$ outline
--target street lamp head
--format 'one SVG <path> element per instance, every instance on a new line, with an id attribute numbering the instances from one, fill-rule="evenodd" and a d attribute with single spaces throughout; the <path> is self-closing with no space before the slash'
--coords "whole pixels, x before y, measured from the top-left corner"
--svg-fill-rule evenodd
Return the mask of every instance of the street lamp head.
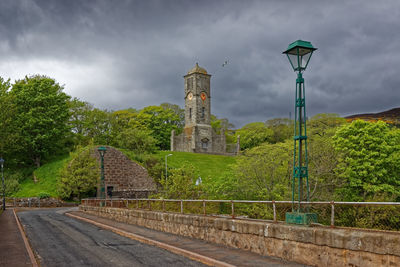
<path id="1" fill-rule="evenodd" d="M 101 157 L 104 157 L 105 154 L 107 149 L 105 148 L 107 147 L 100 146 L 102 147 L 98 147 L 98 150 Z"/>
<path id="2" fill-rule="evenodd" d="M 297 40 L 289 45 L 287 50 L 282 53 L 286 54 L 289 60 L 291 65 L 295 71 L 301 72 L 305 70 L 308 64 L 312 54 L 318 48 L 314 48 L 310 42 L 299 40 Z"/>

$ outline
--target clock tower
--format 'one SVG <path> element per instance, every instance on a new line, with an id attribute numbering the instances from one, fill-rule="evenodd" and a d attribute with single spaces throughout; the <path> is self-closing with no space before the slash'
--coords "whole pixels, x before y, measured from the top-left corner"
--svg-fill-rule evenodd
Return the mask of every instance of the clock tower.
<path id="1" fill-rule="evenodd" d="M 171 151 L 182 151 L 202 153 L 224 154 L 226 151 L 226 141 L 224 131 L 218 134 L 211 128 L 211 107 L 210 84 L 211 75 L 207 73 L 208 72 L 197 64 L 184 76 L 185 113 L 185 126 L 182 134 L 175 136 L 174 130 L 171 134 Z"/>
<path id="2" fill-rule="evenodd" d="M 210 125 L 210 118 L 211 114 L 210 109 L 211 106 L 210 101 L 210 79 L 211 77 L 204 68 L 199 67 L 196 62 L 196 66 L 189 71 L 184 77 L 185 99 L 185 127 L 188 127 L 196 125 Z"/>

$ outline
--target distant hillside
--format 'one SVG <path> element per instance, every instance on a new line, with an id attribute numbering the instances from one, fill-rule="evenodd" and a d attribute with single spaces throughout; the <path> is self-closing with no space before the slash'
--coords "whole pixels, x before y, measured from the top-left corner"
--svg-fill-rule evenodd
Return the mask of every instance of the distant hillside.
<path id="1" fill-rule="evenodd" d="M 391 124 L 400 124 L 400 108 L 393 108 L 393 109 L 382 112 L 376 113 L 370 113 L 351 115 L 344 118 L 349 122 L 359 119 L 367 121 L 384 121 Z"/>

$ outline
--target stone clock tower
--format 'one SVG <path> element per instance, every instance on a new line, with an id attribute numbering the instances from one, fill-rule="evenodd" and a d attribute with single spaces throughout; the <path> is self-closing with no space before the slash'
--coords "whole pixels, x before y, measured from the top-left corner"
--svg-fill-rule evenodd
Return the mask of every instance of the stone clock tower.
<path id="1" fill-rule="evenodd" d="M 210 76 L 205 69 L 201 68 L 196 63 L 196 66 L 188 72 L 188 74 L 184 76 L 185 82 L 185 126 L 187 127 L 197 125 L 210 125 L 210 83 Z"/>
<path id="2" fill-rule="evenodd" d="M 225 153 L 226 147 L 225 133 L 217 135 L 210 125 L 211 113 L 210 80 L 211 77 L 204 68 L 202 68 L 196 63 L 195 67 L 190 70 L 184 77 L 185 109 L 185 125 L 184 132 L 180 135 L 176 136 L 173 130 L 171 137 L 171 151 L 182 151 L 204 153 L 216 153 L 221 154 Z"/>

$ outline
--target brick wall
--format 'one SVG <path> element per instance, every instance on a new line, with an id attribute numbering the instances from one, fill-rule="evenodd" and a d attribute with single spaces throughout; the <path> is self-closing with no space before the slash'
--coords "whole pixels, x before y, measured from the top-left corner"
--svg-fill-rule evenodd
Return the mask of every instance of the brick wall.
<path id="1" fill-rule="evenodd" d="M 153 179 L 148 174 L 147 170 L 142 166 L 126 157 L 122 152 L 110 146 L 106 146 L 107 150 L 104 156 L 105 187 L 112 186 L 113 188 L 113 197 L 118 192 L 125 192 L 125 197 L 127 197 L 127 192 L 151 192 L 156 190 L 156 186 Z M 97 150 L 93 150 L 92 154 L 100 163 L 100 156 Z"/>

